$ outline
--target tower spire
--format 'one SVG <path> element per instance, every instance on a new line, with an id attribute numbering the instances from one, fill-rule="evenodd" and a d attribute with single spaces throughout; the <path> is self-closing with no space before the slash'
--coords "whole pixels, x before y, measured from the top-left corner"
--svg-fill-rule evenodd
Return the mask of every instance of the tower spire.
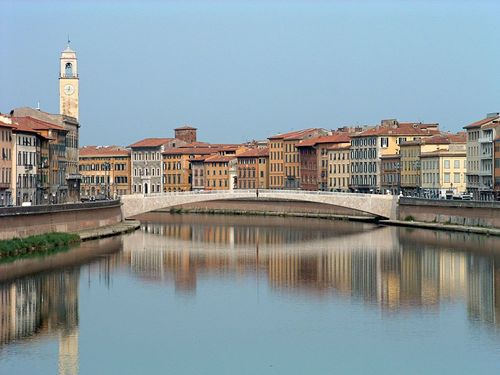
<path id="1" fill-rule="evenodd" d="M 67 47 L 70 48 L 70 42 L 71 44 L 69 33 L 67 36 Z"/>

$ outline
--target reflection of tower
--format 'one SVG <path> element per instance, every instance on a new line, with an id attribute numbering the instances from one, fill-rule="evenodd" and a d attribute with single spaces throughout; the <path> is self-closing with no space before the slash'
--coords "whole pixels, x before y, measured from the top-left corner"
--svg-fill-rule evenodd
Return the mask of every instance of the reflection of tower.
<path id="1" fill-rule="evenodd" d="M 74 375 L 78 374 L 79 368 L 79 355 L 78 340 L 79 332 L 78 327 L 75 327 L 72 331 L 63 330 L 59 335 L 59 375 Z"/>

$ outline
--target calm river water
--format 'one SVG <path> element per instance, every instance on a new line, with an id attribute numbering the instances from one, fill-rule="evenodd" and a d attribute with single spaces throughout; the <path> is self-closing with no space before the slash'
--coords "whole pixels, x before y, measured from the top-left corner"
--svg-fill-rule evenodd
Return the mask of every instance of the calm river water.
<path id="1" fill-rule="evenodd" d="M 27 260 L 0 267 L 0 374 L 345 374 L 500 374 L 500 239 L 466 234 L 377 226 L 370 224 L 298 218 L 152 214 L 142 216 L 143 229 L 123 236 L 84 243 L 77 249 L 39 260 Z M 34 273 L 41 264 L 47 270 L 26 276 L 19 276 L 28 269 Z"/>

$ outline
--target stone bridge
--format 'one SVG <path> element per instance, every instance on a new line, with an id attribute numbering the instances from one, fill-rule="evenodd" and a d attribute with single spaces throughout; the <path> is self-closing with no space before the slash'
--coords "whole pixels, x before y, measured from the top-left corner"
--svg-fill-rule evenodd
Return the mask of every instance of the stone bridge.
<path id="1" fill-rule="evenodd" d="M 398 196 L 369 194 L 329 192 L 286 190 L 259 190 L 259 198 L 294 201 L 303 201 L 320 203 L 347 208 L 362 212 L 367 213 L 380 218 L 391 219 L 397 219 L 397 210 Z M 147 195 L 141 194 L 126 195 L 121 197 L 123 218 L 128 218 L 140 214 L 156 210 L 184 204 L 214 200 L 242 199 L 243 198 L 256 198 L 256 190 L 223 190 L 221 191 L 197 191 L 150 194 Z"/>

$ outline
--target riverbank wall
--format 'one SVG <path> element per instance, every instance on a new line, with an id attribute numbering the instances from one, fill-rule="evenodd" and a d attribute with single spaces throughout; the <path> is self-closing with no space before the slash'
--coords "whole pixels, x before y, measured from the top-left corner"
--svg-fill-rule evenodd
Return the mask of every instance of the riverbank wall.
<path id="1" fill-rule="evenodd" d="M 432 200 L 416 198 L 401 197 L 399 202 L 398 211 L 398 219 L 401 221 L 408 221 L 448 225 L 453 226 L 488 228 L 500 229 L 500 202 L 465 201 L 453 200 Z"/>
<path id="2" fill-rule="evenodd" d="M 108 201 L 103 201 L 80 203 L 39 206 L 17 207 L 8 207 L 0 208 L 0 239 L 9 239 L 53 232 L 78 232 L 86 229 L 90 229 L 108 226 L 122 222 L 121 204 L 119 200 L 110 200 Z"/>

